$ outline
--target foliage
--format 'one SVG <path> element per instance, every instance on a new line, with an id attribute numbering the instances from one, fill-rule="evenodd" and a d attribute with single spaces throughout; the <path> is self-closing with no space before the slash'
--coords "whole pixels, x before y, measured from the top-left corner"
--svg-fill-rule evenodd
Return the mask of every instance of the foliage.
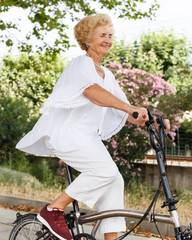
<path id="1" fill-rule="evenodd" d="M 141 203 L 142 199 L 145 198 L 147 202 L 151 201 L 151 198 L 152 200 L 154 194 L 154 190 L 153 187 L 150 186 L 145 183 L 138 181 L 138 179 L 134 178 L 130 181 L 129 185 L 126 189 L 129 193 L 129 198 L 131 202 L 132 203 L 136 205 L 142 204 Z"/>
<path id="2" fill-rule="evenodd" d="M 54 182 L 55 176 L 47 163 L 42 160 L 37 163 L 35 162 L 35 158 L 15 149 L 15 146 L 22 137 L 24 135 L 31 130 L 40 114 L 40 109 L 43 102 L 48 96 L 64 67 L 65 63 L 63 59 L 55 58 L 45 55 L 39 55 L 31 56 L 23 54 L 17 58 L 14 58 L 10 56 L 6 57 L 3 61 L 3 66 L 0 70 L 1 79 L 0 92 L 0 143 L 1 147 L 0 154 L 0 164 L 19 171 L 31 173 L 41 181 L 49 185 Z M 38 167 L 38 174 L 37 170 Z"/>
<path id="3" fill-rule="evenodd" d="M 177 91 L 177 98 L 182 104 L 183 102 L 182 109 L 185 111 L 192 108 L 191 104 L 192 100 L 191 92 L 192 88 L 192 75 L 190 54 L 192 53 L 192 46 L 188 46 L 187 42 L 185 37 L 178 37 L 171 32 L 167 33 L 162 31 L 156 33 L 143 34 L 140 39 L 141 42 L 140 45 L 144 52 L 148 53 L 153 49 L 159 63 L 160 60 L 162 68 L 161 71 L 163 74 L 164 79 L 176 87 Z M 185 100 L 182 96 L 186 96 Z"/>
<path id="4" fill-rule="evenodd" d="M 19 50 L 24 51 L 31 52 L 33 47 L 30 41 L 35 39 L 40 40 L 41 44 L 37 45 L 38 52 L 42 52 L 44 50 L 50 53 L 58 53 L 62 50 L 64 50 L 70 46 L 70 45 L 66 30 L 70 27 L 66 23 L 66 18 L 69 17 L 73 21 L 78 19 L 78 13 L 83 13 L 86 15 L 88 15 L 96 13 L 94 6 L 98 4 L 99 9 L 105 9 L 112 10 L 118 13 L 118 16 L 122 18 L 139 19 L 146 17 L 151 18 L 155 15 L 155 13 L 159 6 L 157 3 L 157 0 L 153 0 L 149 6 L 149 8 L 143 5 L 147 3 L 142 0 L 132 0 L 122 1 L 124 0 L 109 1 L 97 0 L 87 1 L 77 0 L 79 1 L 70 0 L 66 1 L 62 0 L 56 0 L 44 1 L 40 0 L 36 1 L 32 0 L 20 0 L 22 1 L 14 0 L 9 1 L 1 1 L 0 6 L 0 13 L 4 13 L 8 12 L 14 8 L 18 10 L 22 9 L 29 12 L 28 18 L 33 25 L 32 31 L 26 34 L 26 40 L 19 42 Z M 19 27 L 18 27 L 21 20 L 19 14 L 16 20 L 11 21 L 10 19 L 6 22 L 2 17 L 0 20 L 0 29 L 2 33 L 1 42 L 5 42 L 5 44 L 9 47 L 13 46 L 14 42 L 14 35 L 10 35 L 10 30 L 15 30 L 20 31 Z M 49 42 L 44 41 L 48 33 L 51 33 L 55 38 L 53 46 Z"/>
<path id="5" fill-rule="evenodd" d="M 54 85 L 58 79 L 61 73 L 64 68 L 65 64 L 64 60 L 57 57 L 53 58 L 53 57 L 46 55 L 34 55 L 21 54 L 20 56 L 15 58 L 8 56 L 3 59 L 3 66 L 0 71 L 1 75 L 1 91 L 10 96 L 14 96 L 16 98 L 20 98 L 24 99 L 33 106 L 37 107 L 39 109 L 41 105 L 44 101 L 49 95 Z"/>
<path id="6" fill-rule="evenodd" d="M 176 136 L 175 141 L 174 151 L 176 152 L 176 151 L 180 153 L 181 156 L 190 156 L 192 152 L 192 128 L 191 117 L 190 121 L 186 120 L 182 122 L 180 127 L 178 131 Z"/>
<path id="7" fill-rule="evenodd" d="M 30 159 L 30 164 L 29 173 L 33 176 L 34 176 L 42 183 L 47 187 L 54 186 L 62 186 L 64 187 L 66 183 L 65 182 L 63 177 L 61 173 L 61 169 L 57 158 L 51 158 L 38 157 L 30 156 L 29 161 Z"/>
<path id="8" fill-rule="evenodd" d="M 182 124 L 183 128 L 185 129 L 187 133 L 192 133 L 192 112 L 188 111 L 186 111 L 184 117 Z"/>
<path id="9" fill-rule="evenodd" d="M 126 43 L 122 39 L 119 43 L 115 40 L 109 55 L 108 55 L 104 58 L 103 63 L 104 65 L 110 63 L 108 62 L 125 63 L 129 63 L 131 64 L 133 68 L 138 68 L 157 75 L 161 72 L 162 72 L 162 60 L 158 59 L 153 49 L 152 49 L 148 52 L 143 51 L 142 46 L 135 46 L 134 44 Z"/>
<path id="10" fill-rule="evenodd" d="M 0 161 L 1 163 L 6 161 L 12 164 L 13 161 L 17 161 L 19 159 L 20 163 L 19 164 L 22 169 L 27 167 L 26 159 L 25 157 L 22 153 L 18 153 L 15 149 L 16 144 L 26 131 L 29 131 L 32 127 L 36 119 L 36 117 L 31 116 L 31 114 L 32 108 L 22 99 L 17 99 L 13 97 L 7 96 L 6 96 L 2 94 L 0 98 L 0 142 L 1 148 L 0 157 L 1 157 Z"/>
<path id="11" fill-rule="evenodd" d="M 12 170 L 8 168 L 4 167 L 0 167 L 0 173 L 1 171 L 0 180 L 1 183 L 10 184 L 14 184 L 18 186 L 24 185 L 29 188 L 41 189 L 43 186 L 36 178 L 27 173 L 20 172 L 15 170 Z"/>
<path id="12" fill-rule="evenodd" d="M 174 87 L 159 76 L 156 76 L 143 70 L 135 68 L 131 69 L 131 65 L 126 63 L 122 64 L 115 63 L 111 63 L 107 66 L 114 74 L 121 87 L 132 105 L 143 106 L 151 110 L 156 116 L 160 116 L 163 114 L 166 119 L 168 115 L 171 122 L 173 132 L 171 132 L 173 136 L 175 135 L 174 130 L 179 127 L 180 122 L 178 117 L 180 112 L 176 102 L 176 91 Z M 125 127 L 115 136 L 111 139 L 106 142 L 106 144 L 115 161 L 117 162 L 121 171 L 124 175 L 124 177 L 130 178 L 130 174 L 135 174 L 134 172 L 130 173 L 129 169 L 131 169 L 133 165 L 132 163 L 137 159 L 143 159 L 146 152 L 150 149 L 150 145 L 148 141 L 148 135 L 145 130 L 138 126 L 134 126 L 132 123 L 127 123 Z"/>
<path id="13" fill-rule="evenodd" d="M 125 190 L 125 197 L 127 197 L 134 206 L 136 208 L 140 207 L 145 201 L 148 205 L 153 198 L 157 189 L 149 185 L 145 182 L 142 181 L 142 178 L 134 178 L 130 181 L 128 186 Z M 192 206 L 192 190 L 184 189 L 174 189 L 174 191 L 172 191 L 173 195 L 174 198 L 179 200 L 178 207 L 181 211 L 180 216 L 185 215 L 187 213 L 181 214 L 186 207 L 186 206 L 190 209 Z M 161 209 L 162 204 L 165 199 L 165 195 L 163 189 L 160 193 L 158 200 L 159 204 L 157 204 L 157 212 Z M 129 203 L 127 203 L 127 207 L 129 207 Z M 183 205 L 184 203 L 185 207 Z M 186 219 L 185 222 L 187 222 Z"/>
<path id="14" fill-rule="evenodd" d="M 61 189 L 65 187 L 66 183 L 61 175 L 56 174 L 56 172 L 51 169 L 51 164 L 50 164 L 48 159 L 38 158 L 39 162 L 37 163 L 38 162 L 29 163 L 27 168 L 26 168 L 21 171 L 15 167 L 11 169 L 9 165 L 6 165 L 0 166 L 0 183 L 9 184 L 13 184 L 17 186 L 24 186 L 29 189 L 30 188 L 38 189 L 41 190 L 45 187 L 57 187 Z M 57 165 L 54 169 L 58 170 L 58 162 L 54 161 Z"/>

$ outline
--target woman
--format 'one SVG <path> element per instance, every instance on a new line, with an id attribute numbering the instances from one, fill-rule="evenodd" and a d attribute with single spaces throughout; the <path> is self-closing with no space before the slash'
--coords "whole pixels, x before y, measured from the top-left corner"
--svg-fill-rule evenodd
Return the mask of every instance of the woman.
<path id="1" fill-rule="evenodd" d="M 100 65 L 104 56 L 108 54 L 112 45 L 113 27 L 110 18 L 104 14 L 97 14 L 97 15 L 85 17 L 75 27 L 75 36 L 81 48 L 86 51 L 86 54 L 76 58 L 69 63 L 56 84 L 51 95 L 45 102 L 42 115 L 32 130 L 18 143 L 16 147 L 21 150 L 32 154 L 55 155 L 69 165 L 77 170 L 81 173 L 53 203 L 43 208 L 37 218 L 44 224 L 60 239 L 73 239 L 65 222 L 63 211 L 67 205 L 75 199 L 84 203 L 91 208 L 95 205 L 98 211 L 113 209 L 124 209 L 123 199 L 124 185 L 122 177 L 112 159 L 101 140 L 107 139 L 118 132 L 124 125 L 126 121 L 143 126 L 148 119 L 147 110 L 144 108 L 137 107 L 130 105 L 125 95 L 117 83 L 112 73 L 106 68 Z M 111 240 L 117 238 L 117 233 L 126 229 L 124 218 L 112 218 L 101 221 L 100 232 L 105 234 L 105 240 Z M 132 112 L 138 112 L 139 116 L 136 120 L 132 116 Z"/>

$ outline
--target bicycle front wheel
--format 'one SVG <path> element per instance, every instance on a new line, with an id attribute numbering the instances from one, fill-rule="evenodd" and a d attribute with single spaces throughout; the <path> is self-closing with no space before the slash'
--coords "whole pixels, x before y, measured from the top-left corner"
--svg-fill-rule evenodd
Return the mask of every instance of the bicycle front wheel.
<path id="1" fill-rule="evenodd" d="M 37 214 L 28 214 L 28 215 L 21 217 L 16 224 L 12 230 L 9 237 L 9 240 L 57 240 L 59 239 L 54 236 L 53 236 L 51 232 L 37 219 Z"/>

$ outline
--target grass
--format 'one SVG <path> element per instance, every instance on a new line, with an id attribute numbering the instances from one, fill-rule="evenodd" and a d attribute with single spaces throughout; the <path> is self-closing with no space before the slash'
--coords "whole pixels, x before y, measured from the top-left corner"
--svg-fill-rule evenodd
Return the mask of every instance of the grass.
<path id="1" fill-rule="evenodd" d="M 0 182 L 6 184 L 10 184 L 10 185 L 14 184 L 17 186 L 21 186 L 21 185 L 26 187 L 27 188 L 31 188 L 42 189 L 43 187 L 43 185 L 39 180 L 32 176 L 28 173 L 19 172 L 15 170 L 10 169 L 5 167 L 0 167 Z"/>
<path id="2" fill-rule="evenodd" d="M 23 197 L 42 200 L 52 201 L 58 195 L 62 192 L 62 186 L 57 186 L 59 185 L 54 184 L 53 183 L 51 187 L 48 187 L 47 183 L 42 183 L 36 178 L 32 176 L 28 173 L 25 173 L 14 170 L 4 167 L 0 167 L 0 192 L 1 194 L 5 194 Z"/>
<path id="3" fill-rule="evenodd" d="M 63 186 L 53 185 L 49 187 L 45 184 L 40 183 L 37 179 L 29 174 L 25 173 L 19 172 L 2 167 L 0 170 L 0 190 L 1 194 L 5 194 L 29 198 L 49 201 L 53 201 L 63 190 Z M 130 184 L 129 189 L 125 190 L 125 208 L 130 209 L 134 209 L 141 210 L 145 211 L 148 207 L 155 194 L 155 190 L 145 184 L 137 183 L 136 181 L 132 181 L 131 186 Z M 176 205 L 179 213 L 180 219 L 182 224 L 188 224 L 192 219 L 192 190 L 182 189 L 174 193 L 174 198 L 180 199 L 179 203 Z M 160 208 L 165 199 L 163 192 L 159 198 L 156 205 L 156 212 L 161 213 L 168 214 L 167 208 Z M 80 203 L 80 206 L 86 206 Z"/>

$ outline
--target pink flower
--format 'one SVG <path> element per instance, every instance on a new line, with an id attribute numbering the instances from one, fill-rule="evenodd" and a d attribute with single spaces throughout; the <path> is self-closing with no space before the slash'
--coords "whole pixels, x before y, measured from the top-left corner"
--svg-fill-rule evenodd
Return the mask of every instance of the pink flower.
<path id="1" fill-rule="evenodd" d="M 60 166 L 64 164 L 64 163 L 60 158 L 59 163 Z"/>
<path id="2" fill-rule="evenodd" d="M 112 143 L 111 143 L 113 148 L 116 148 L 117 146 L 117 142 L 113 139 L 112 138 Z"/>
<path id="3" fill-rule="evenodd" d="M 136 146 L 137 144 L 131 141 L 129 141 L 129 145 L 132 146 Z"/>

